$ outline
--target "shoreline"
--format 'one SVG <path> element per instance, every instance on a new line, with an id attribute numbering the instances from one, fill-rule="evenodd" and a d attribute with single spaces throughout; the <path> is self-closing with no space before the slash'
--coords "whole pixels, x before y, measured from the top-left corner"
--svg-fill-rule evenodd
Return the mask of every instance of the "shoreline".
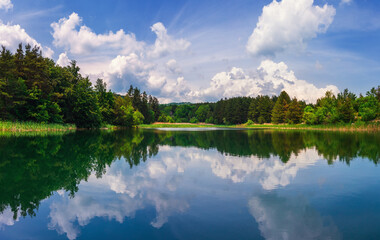
<path id="1" fill-rule="evenodd" d="M 320 125 L 290 124 L 258 124 L 248 125 L 244 124 L 236 125 L 218 125 L 199 123 L 200 124 L 188 123 L 159 123 L 147 124 L 139 125 L 138 128 L 146 129 L 173 128 L 217 128 L 256 129 L 260 129 L 297 130 L 306 130 L 329 131 L 343 131 L 360 132 L 364 131 L 369 132 L 380 132 L 380 122 L 375 122 L 373 123 L 355 124 L 333 125 Z"/>
<path id="2" fill-rule="evenodd" d="M 201 123 L 169 123 L 157 122 L 150 124 L 143 124 L 132 128 L 150 129 L 171 128 L 169 129 L 182 128 L 190 129 L 195 128 L 209 128 L 247 129 L 260 129 L 283 130 L 306 130 L 329 131 L 339 131 L 362 132 L 380 132 L 380 121 L 375 122 L 367 123 L 340 124 L 330 125 L 317 125 L 295 124 L 256 124 L 248 125 L 244 124 L 236 125 L 220 125 Z M 93 129 L 77 128 L 74 124 L 49 124 L 29 122 L 20 122 L 0 121 L 0 133 L 16 133 L 39 132 L 59 132 L 80 131 L 95 130 Z M 97 129 L 100 130 L 112 130 L 130 129 L 125 127 L 108 125 Z"/>

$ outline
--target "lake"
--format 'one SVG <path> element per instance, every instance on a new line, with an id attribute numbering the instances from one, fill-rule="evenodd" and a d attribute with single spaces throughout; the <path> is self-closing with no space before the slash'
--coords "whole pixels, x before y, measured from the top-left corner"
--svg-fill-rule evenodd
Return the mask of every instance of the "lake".
<path id="1" fill-rule="evenodd" d="M 0 239 L 380 239 L 380 171 L 378 164 L 380 157 L 380 133 L 366 133 L 306 131 L 205 129 L 145 129 L 124 131 L 81 131 L 73 133 L 42 136 L 27 134 L 0 137 Z"/>

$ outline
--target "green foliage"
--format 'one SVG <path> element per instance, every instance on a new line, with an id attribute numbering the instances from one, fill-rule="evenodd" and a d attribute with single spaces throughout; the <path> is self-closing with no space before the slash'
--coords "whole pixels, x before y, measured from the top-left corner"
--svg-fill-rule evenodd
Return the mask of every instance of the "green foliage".
<path id="1" fill-rule="evenodd" d="M 246 123 L 246 125 L 249 125 L 247 126 L 252 125 L 255 123 L 253 121 L 249 119 Z"/>
<path id="2" fill-rule="evenodd" d="M 97 128 L 101 126 L 101 115 L 100 110 L 95 93 L 92 88 L 91 83 L 88 78 L 81 79 L 74 85 L 73 90 L 69 95 L 69 98 L 72 105 L 72 111 L 73 121 L 76 126 L 80 128 Z"/>
<path id="3" fill-rule="evenodd" d="M 282 91 L 273 108 L 272 113 L 272 119 L 271 117 L 272 122 L 276 124 L 279 123 L 285 123 L 286 121 L 286 113 L 288 110 L 290 99 L 289 95 L 284 91 Z"/>
<path id="4" fill-rule="evenodd" d="M 133 116 L 134 110 L 131 103 L 128 98 L 122 98 L 121 96 L 117 96 L 115 100 L 115 103 L 113 111 L 115 118 L 113 122 L 114 125 L 122 126 L 131 127 L 133 126 L 134 122 Z"/>
<path id="5" fill-rule="evenodd" d="M 137 88 L 133 88 L 132 84 L 128 91 L 128 95 L 131 99 L 133 108 L 139 111 L 144 117 L 144 123 L 147 124 L 157 121 L 160 115 L 159 103 L 157 99 L 149 94 L 149 97 L 145 91 L 141 94 L 140 90 Z"/>
<path id="6" fill-rule="evenodd" d="M 215 121 L 213 117 L 211 116 L 207 119 L 206 119 L 205 123 L 211 124 L 215 123 Z"/>
<path id="7" fill-rule="evenodd" d="M 305 123 L 310 125 L 315 124 L 316 124 L 315 112 L 313 107 L 311 106 L 306 106 L 303 113 L 303 117 L 302 119 L 304 123 L 305 121 Z"/>
<path id="8" fill-rule="evenodd" d="M 176 122 L 187 122 L 191 116 L 191 111 L 192 111 L 194 107 L 193 105 L 185 104 L 177 107 L 175 111 L 174 116 Z"/>
<path id="9" fill-rule="evenodd" d="M 271 113 L 275 103 L 274 99 L 269 98 L 269 96 L 259 96 L 251 100 L 248 113 L 248 118 L 257 123 L 267 123 L 271 122 Z"/>
<path id="10" fill-rule="evenodd" d="M 167 122 L 167 116 L 164 114 L 162 114 L 158 119 L 157 121 L 160 122 Z"/>
<path id="11" fill-rule="evenodd" d="M 354 103 L 356 96 L 352 93 L 347 90 L 349 89 L 345 89 L 343 92 L 338 94 L 337 101 L 337 108 L 338 120 L 346 123 L 351 122 L 354 120 L 354 114 L 355 112 L 354 107 Z"/>
<path id="12" fill-rule="evenodd" d="M 190 123 L 198 123 L 199 121 L 196 117 L 192 117 L 190 120 Z"/>
<path id="13" fill-rule="evenodd" d="M 134 125 L 139 125 L 143 123 L 144 121 L 144 117 L 142 113 L 140 113 L 137 109 L 133 114 L 133 121 Z"/>
<path id="14" fill-rule="evenodd" d="M 103 125 L 118 123 L 123 126 L 133 126 L 133 114 L 136 109 L 143 114 L 145 123 L 149 123 L 158 119 L 160 113 L 158 100 L 154 97 L 148 96 L 145 92 L 141 94 L 139 88 L 133 88 L 125 98 L 126 102 L 119 100 L 116 105 L 116 95 L 107 89 L 106 83 L 101 79 L 97 79 L 94 89 L 88 78 L 82 77 L 80 73 L 80 69 L 74 60 L 67 67 L 61 67 L 55 64 L 53 60 L 43 57 L 39 48 L 26 45 L 24 49 L 21 43 L 14 55 L 4 47 L 0 50 L 0 119 L 14 121 L 31 121 L 43 123 L 74 123 L 80 128 L 97 128 Z"/>
<path id="15" fill-rule="evenodd" d="M 227 125 L 232 124 L 241 124 L 247 122 L 248 118 L 248 111 L 252 98 L 246 97 L 233 97 L 235 98 L 226 99 L 218 101 L 215 106 L 214 114 L 213 114 L 216 124 L 223 124 Z"/>
<path id="16" fill-rule="evenodd" d="M 316 104 L 310 104 L 306 105 L 305 101 L 300 101 L 295 98 L 291 100 L 289 96 L 285 91 L 281 92 L 280 96 L 258 96 L 254 98 L 244 97 L 238 97 L 227 99 L 222 99 L 215 103 L 199 103 L 195 104 L 183 103 L 176 103 L 160 105 L 160 110 L 165 117 L 160 117 L 160 121 L 164 122 L 167 116 L 171 116 L 179 123 L 190 122 L 191 118 L 195 118 L 202 122 L 224 125 L 239 124 L 246 123 L 249 119 L 254 123 L 262 124 L 267 123 L 282 124 L 280 123 L 297 124 L 303 122 L 309 125 L 325 125 L 341 123 L 349 123 L 355 120 L 370 121 L 379 117 L 379 102 L 377 98 L 380 94 L 380 86 L 376 89 L 374 88 L 367 92 L 367 97 L 360 97 L 356 99 L 356 95 L 346 90 L 336 96 L 332 92 L 327 91 L 324 96 L 318 99 Z"/>
<path id="17" fill-rule="evenodd" d="M 370 121 L 376 119 L 380 114 L 380 103 L 374 95 L 368 94 L 369 95 L 365 97 L 361 97 L 356 100 L 356 102 L 359 106 L 359 109 L 358 114 L 361 118 L 361 120 L 366 121 Z"/>
<path id="18" fill-rule="evenodd" d="M 195 114 L 197 119 L 201 122 L 205 122 L 208 117 L 209 117 L 210 113 L 210 106 L 207 104 L 203 105 L 200 105 L 196 111 Z"/>
<path id="19" fill-rule="evenodd" d="M 301 122 L 303 115 L 303 111 L 301 108 L 300 103 L 296 100 L 298 99 L 294 98 L 289 105 L 289 106 L 286 112 L 286 122 L 292 124 L 297 124 Z"/>
<path id="20" fill-rule="evenodd" d="M 97 79 L 96 86 L 95 84 L 95 89 L 97 100 L 99 104 L 99 108 L 102 118 L 102 122 L 105 124 L 110 124 L 113 122 L 114 118 L 113 110 L 115 103 L 115 99 L 114 94 L 110 91 L 107 92 L 106 83 L 101 79 Z"/>
<path id="21" fill-rule="evenodd" d="M 174 119 L 170 116 L 167 116 L 166 118 L 166 122 L 173 123 L 175 123 Z"/>

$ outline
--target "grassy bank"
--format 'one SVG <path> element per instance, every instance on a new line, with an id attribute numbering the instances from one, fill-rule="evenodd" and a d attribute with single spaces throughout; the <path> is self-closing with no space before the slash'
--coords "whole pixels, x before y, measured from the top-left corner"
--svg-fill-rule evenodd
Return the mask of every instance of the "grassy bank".
<path id="1" fill-rule="evenodd" d="M 144 124 L 137 126 L 140 128 L 203 128 L 218 127 L 222 128 L 229 127 L 233 127 L 231 126 L 220 125 L 206 124 L 200 123 L 196 124 L 190 123 L 154 123 L 152 124 Z"/>
<path id="2" fill-rule="evenodd" d="M 367 123 L 361 122 L 357 122 L 352 124 L 343 124 L 321 125 L 292 124 L 256 124 L 248 125 L 244 124 L 238 125 L 217 125 L 200 123 L 196 124 L 190 123 L 159 123 L 147 124 L 139 125 L 140 128 L 205 128 L 209 127 L 216 128 L 236 128 L 259 129 L 264 129 L 262 128 L 271 129 L 303 129 L 314 130 L 337 131 L 380 131 L 380 122 L 375 122 Z"/>
<path id="3" fill-rule="evenodd" d="M 31 122 L 18 122 L 4 121 L 0 121 L 0 132 L 37 132 L 58 131 L 65 131 L 74 130 L 76 129 L 75 125 L 71 124 L 50 124 Z"/>

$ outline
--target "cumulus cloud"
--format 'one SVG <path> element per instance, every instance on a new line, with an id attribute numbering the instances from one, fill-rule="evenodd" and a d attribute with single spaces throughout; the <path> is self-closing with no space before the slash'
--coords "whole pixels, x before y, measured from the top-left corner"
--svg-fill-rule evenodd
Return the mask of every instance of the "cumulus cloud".
<path id="1" fill-rule="evenodd" d="M 1 213 L 0 214 L 0 229 L 4 227 L 5 226 L 12 226 L 17 221 L 19 221 L 19 215 L 21 214 L 17 214 L 17 218 L 16 220 L 13 218 L 14 214 L 10 207 L 8 207 Z"/>
<path id="2" fill-rule="evenodd" d="M 116 51 L 120 54 L 128 54 L 143 49 L 145 43 L 137 41 L 134 34 L 127 34 L 121 29 L 115 33 L 111 32 L 104 34 L 96 34 L 88 27 L 82 24 L 82 20 L 77 13 L 73 12 L 68 18 L 62 18 L 57 22 L 52 23 L 53 32 L 52 34 L 54 39 L 53 44 L 58 47 L 63 47 L 72 54 L 90 54 L 94 51 L 99 52 Z"/>
<path id="3" fill-rule="evenodd" d="M 167 222 L 169 217 L 175 213 L 180 213 L 185 211 L 189 206 L 187 202 L 187 193 L 179 194 L 176 191 L 179 176 L 181 172 L 173 156 L 162 160 L 153 160 L 148 162 L 147 165 L 140 165 L 130 170 L 129 165 L 123 160 L 116 162 L 110 167 L 108 167 L 106 173 L 101 179 L 96 178 L 95 174 L 91 175 L 87 182 L 81 185 L 81 189 L 85 189 L 84 191 L 80 191 L 76 194 L 75 198 L 71 199 L 66 194 L 59 200 L 54 202 L 50 207 L 51 210 L 49 215 L 50 219 L 49 228 L 57 230 L 61 234 L 66 234 L 69 239 L 76 239 L 80 233 L 79 226 L 85 226 L 95 217 L 102 217 L 108 219 L 114 219 L 119 222 L 122 223 L 126 217 L 131 218 L 135 216 L 136 211 L 152 206 L 156 209 L 156 217 L 151 221 L 151 225 L 156 228 L 160 228 Z M 95 195 L 91 190 L 96 186 Z M 96 194 L 101 190 L 102 194 Z M 80 225 L 76 226 L 76 222 Z"/>
<path id="4" fill-rule="evenodd" d="M 62 18 L 57 22 L 52 23 L 54 44 L 57 47 L 62 47 L 77 60 L 79 65 L 82 66 L 82 72 L 94 78 L 103 78 L 113 90 L 122 94 L 126 92 L 131 84 L 159 97 L 164 95 L 169 97 L 166 101 L 172 101 L 179 100 L 184 95 L 183 92 L 187 90 L 186 82 L 180 75 L 181 71 L 179 65 L 174 58 L 167 60 L 163 59 L 169 55 L 184 51 L 190 46 L 190 42 L 182 38 L 177 39 L 168 34 L 167 30 L 163 24 L 159 22 L 153 25 L 150 29 L 157 35 L 154 44 L 150 45 L 142 41 L 137 41 L 134 34 L 130 33 L 126 34 L 122 29 L 115 33 L 111 32 L 104 34 L 98 34 L 93 31 L 82 23 L 82 19 L 77 13 L 73 13 L 67 18 Z M 67 56 L 66 52 L 65 55 L 61 55 L 63 61 Z"/>
<path id="5" fill-rule="evenodd" d="M 88 224 L 90 220 L 96 217 L 102 217 L 111 220 L 113 219 L 121 223 L 122 223 L 125 217 L 133 217 L 135 212 L 139 209 L 141 209 L 141 203 L 137 201 L 130 201 L 130 199 L 122 197 L 114 197 L 108 201 L 101 196 L 97 195 L 99 198 L 93 196 L 88 194 L 84 194 L 78 193 L 75 198 L 71 199 L 66 195 L 61 197 L 60 201 L 53 202 L 50 207 L 51 210 L 49 215 L 50 221 L 49 226 L 48 224 L 49 229 L 55 229 L 60 234 L 66 234 L 68 239 L 76 239 L 80 233 L 80 229 L 73 223 L 77 221 L 80 226 L 84 226 Z M 108 204 L 104 203 L 108 202 Z"/>
<path id="6" fill-rule="evenodd" d="M 298 80 L 293 71 L 289 70 L 287 65 L 284 62 L 276 63 L 270 60 L 264 60 L 254 73 L 246 73 L 243 69 L 234 67 L 228 72 L 217 73 L 212 79 L 209 87 L 205 89 L 197 91 L 192 91 L 189 93 L 192 97 L 200 99 L 217 99 L 221 96 L 226 97 L 247 96 L 268 95 L 277 95 L 284 90 L 292 97 L 296 97 L 309 103 L 314 102 L 325 94 L 326 91 L 331 91 L 336 95 L 339 91 L 335 85 L 329 85 L 323 88 L 319 88 L 312 84 L 304 80 Z"/>
<path id="7" fill-rule="evenodd" d="M 154 45 L 151 50 L 148 54 L 152 57 L 161 57 L 177 51 L 181 51 L 185 50 L 190 46 L 190 42 L 184 39 L 174 39 L 170 36 L 167 33 L 167 31 L 164 25 L 160 22 L 154 24 L 151 28 L 151 30 L 155 33 L 157 37 L 155 42 Z"/>
<path id="8" fill-rule="evenodd" d="M 321 158 L 315 149 L 308 149 L 302 151 L 296 155 L 292 154 L 288 162 L 284 163 L 277 157 L 272 157 L 264 160 L 255 156 L 247 157 L 241 157 L 218 155 L 214 156 L 206 155 L 198 156 L 199 159 L 203 159 L 208 162 L 209 162 L 213 173 L 217 176 L 223 179 L 230 179 L 233 183 L 244 182 L 250 179 L 257 179 L 264 190 L 271 190 L 289 185 L 296 176 L 299 170 L 313 165 Z"/>
<path id="9" fill-rule="evenodd" d="M 124 94 L 131 84 L 140 88 L 158 97 L 161 102 L 166 103 L 176 101 L 214 101 L 223 97 L 268 95 L 278 94 L 283 90 L 287 91 L 290 95 L 311 102 L 324 95 L 326 90 L 332 90 L 335 94 L 339 90 L 334 86 L 327 86 L 323 88 L 319 88 L 312 84 L 296 78 L 293 72 L 288 69 L 284 62 L 276 63 L 269 61 L 263 61 L 257 70 L 252 72 L 236 67 L 232 68 L 230 72 L 221 72 L 214 75 L 208 88 L 199 90 L 192 87 L 182 74 L 181 63 L 176 60 L 176 54 L 187 50 L 191 44 L 187 40 L 169 35 L 164 25 L 160 22 L 153 25 L 151 29 L 156 35 L 155 43 L 150 45 L 142 41 L 137 41 L 135 35 L 131 33 L 126 34 L 122 29 L 115 33 L 97 34 L 83 24 L 80 15 L 73 13 L 67 18 L 62 18 L 57 22 L 52 23 L 54 44 L 65 49 L 65 55 L 61 55 L 59 60 L 61 64 L 66 58 L 73 57 L 82 68 L 82 74 L 90 75 L 91 79 L 103 78 L 111 89 L 117 93 Z M 327 5 L 323 7 L 313 6 L 313 1 L 307 1 L 303 0 L 298 3 L 289 0 L 285 0 L 279 3 L 275 1 L 264 8 L 263 14 L 258 25 L 266 24 L 267 14 L 272 12 L 283 11 L 295 7 L 295 16 L 284 15 L 286 21 L 291 22 L 304 10 L 308 13 L 301 17 L 302 27 L 295 23 L 289 31 L 296 31 L 295 36 L 305 39 L 317 32 L 327 29 L 328 25 L 326 21 L 319 21 L 319 17 L 331 12 L 335 13 L 335 9 Z M 313 33 L 310 32 L 309 21 L 311 25 L 318 23 Z M 280 35 L 293 35 L 285 30 L 281 30 Z M 260 26 L 253 32 L 260 32 Z M 272 20 L 277 24 L 277 20 Z M 283 45 L 283 41 L 279 45 Z"/>
<path id="10" fill-rule="evenodd" d="M 141 164 L 130 169 L 129 164 L 123 159 L 115 162 L 107 168 L 102 178 L 97 178 L 93 173 L 86 182 L 82 182 L 75 198 L 71 199 L 66 194 L 62 194 L 51 205 L 49 228 L 57 230 L 61 234 L 66 234 L 69 239 L 75 239 L 80 233 L 80 227 L 88 224 L 94 217 L 102 217 L 108 219 L 114 219 L 121 223 L 127 218 L 134 218 L 136 211 L 152 207 L 156 210 L 156 217 L 149 223 L 156 228 L 160 228 L 168 221 L 170 216 L 183 213 L 190 207 L 189 203 L 192 198 L 201 192 L 209 192 L 211 187 L 215 194 L 225 194 L 226 181 L 221 181 L 217 179 L 224 179 L 234 183 L 245 183 L 251 186 L 259 183 L 263 189 L 270 190 L 289 185 L 300 170 L 315 164 L 321 157 L 315 149 L 307 149 L 292 155 L 287 163 L 283 163 L 276 155 L 263 160 L 255 156 L 244 157 L 228 156 L 215 150 L 207 151 L 196 148 L 179 148 L 173 152 L 171 147 L 165 146 L 160 146 L 160 150 L 158 155 Z M 200 191 L 200 187 L 205 189 Z M 220 187 L 216 188 L 217 183 Z"/>
<path id="11" fill-rule="evenodd" d="M 180 74 L 181 72 L 181 70 L 177 63 L 178 62 L 174 59 L 170 59 L 166 64 L 167 69 L 172 73 L 176 74 Z"/>
<path id="12" fill-rule="evenodd" d="M 63 67 L 65 67 L 69 65 L 70 65 L 70 60 L 67 55 L 67 53 L 61 53 L 59 56 L 58 61 L 57 59 L 57 64 Z"/>
<path id="13" fill-rule="evenodd" d="M 0 45 L 2 45 L 11 50 L 11 51 L 15 51 L 20 43 L 26 44 L 30 44 L 32 46 L 36 46 L 40 47 L 42 51 L 44 56 L 47 57 L 51 58 L 54 53 L 54 51 L 48 47 L 44 47 L 33 38 L 28 35 L 25 30 L 19 25 L 3 24 L 0 20 Z"/>
<path id="14" fill-rule="evenodd" d="M 254 197 L 250 200 L 248 204 L 250 212 L 258 224 L 262 236 L 267 240 L 282 239 L 303 239 L 341 239 L 341 237 L 337 227 L 329 218 L 321 216 L 316 210 L 311 207 L 305 199 L 300 197 L 288 199 L 272 194 L 265 195 Z"/>
<path id="15" fill-rule="evenodd" d="M 164 64 L 155 63 L 133 53 L 124 57 L 120 55 L 113 59 L 104 73 L 103 77 L 112 89 L 121 93 L 125 93 L 128 89 L 130 85 L 138 86 L 154 94 L 161 96 L 171 96 L 167 101 L 182 100 L 183 98 L 189 90 L 186 82 L 183 77 L 179 77 L 178 73 L 167 71 L 168 68 L 172 68 L 174 67 L 173 63 Z"/>
<path id="16" fill-rule="evenodd" d="M 248 52 L 254 55 L 274 55 L 289 48 L 298 49 L 304 48 L 307 41 L 316 37 L 318 33 L 324 33 L 333 21 L 335 14 L 335 7 L 326 4 L 322 7 L 313 5 L 314 0 L 283 0 L 277 3 L 277 0 L 273 0 L 273 2 L 263 8 L 263 10 L 255 29 L 250 37 L 246 46 Z"/>
<path id="17" fill-rule="evenodd" d="M 4 9 L 5 11 L 9 11 L 8 10 L 13 8 L 13 5 L 10 0 L 0 0 L 0 9 Z"/>

